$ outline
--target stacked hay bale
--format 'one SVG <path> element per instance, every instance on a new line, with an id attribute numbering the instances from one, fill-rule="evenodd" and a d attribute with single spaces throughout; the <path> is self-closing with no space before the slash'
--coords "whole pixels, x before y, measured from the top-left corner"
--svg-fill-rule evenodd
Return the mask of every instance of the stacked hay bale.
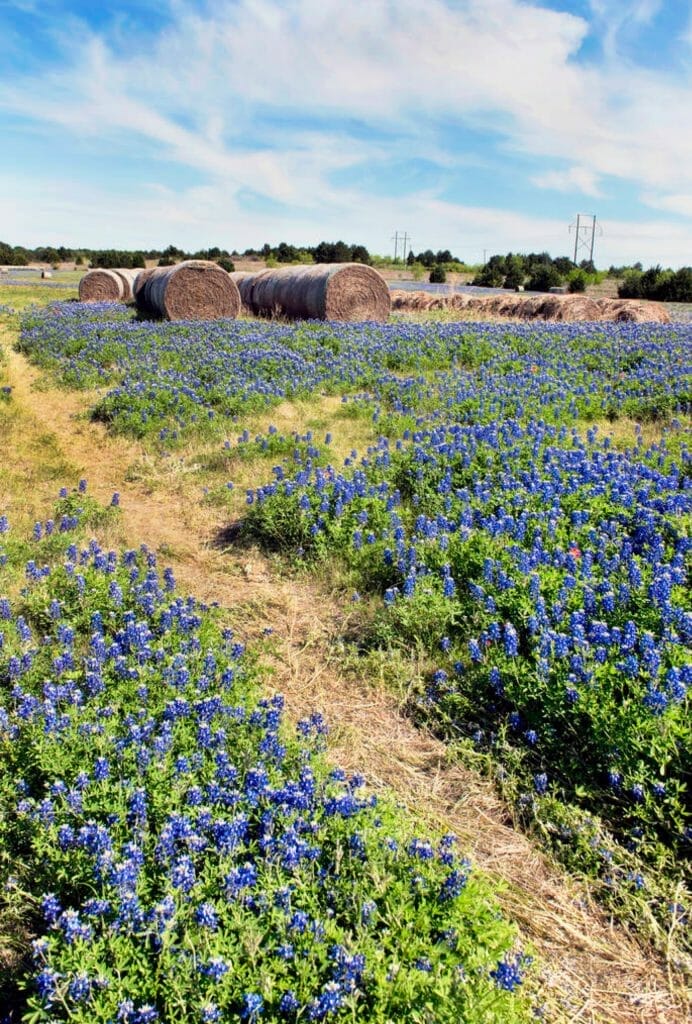
<path id="1" fill-rule="evenodd" d="M 248 271 L 233 271 L 229 275 L 238 288 L 241 300 L 241 312 L 249 314 L 254 312 L 252 304 L 252 289 L 254 281 L 258 275 L 258 272 Z"/>
<path id="2" fill-rule="evenodd" d="M 239 283 L 244 304 L 257 315 L 269 316 L 282 315 L 292 318 L 346 321 L 387 321 L 391 307 L 390 290 L 381 275 L 366 265 L 352 263 L 348 264 L 323 264 L 272 269 L 245 276 Z"/>
<path id="3" fill-rule="evenodd" d="M 134 283 L 140 271 L 137 269 L 116 269 L 114 272 L 119 276 L 123 284 L 123 296 L 122 301 L 127 302 L 132 300 L 133 294 Z"/>
<path id="4" fill-rule="evenodd" d="M 78 288 L 80 302 L 101 302 L 105 301 L 122 302 L 129 302 L 133 297 L 133 285 L 140 272 L 136 269 L 125 268 L 112 270 L 103 268 L 96 268 L 89 271 L 81 278 Z"/>
<path id="5" fill-rule="evenodd" d="M 155 271 L 155 268 L 140 270 L 132 285 L 133 298 L 139 309 L 140 307 L 140 293 L 143 289 L 146 282 Z"/>
<path id="6" fill-rule="evenodd" d="M 78 288 L 79 300 L 83 302 L 120 302 L 127 301 L 128 285 L 123 275 L 127 271 L 117 271 L 101 268 L 89 270 L 80 280 Z"/>
<path id="7" fill-rule="evenodd" d="M 238 287 L 227 272 L 214 262 L 201 260 L 189 260 L 170 267 L 162 267 L 142 272 L 135 283 L 134 293 L 138 309 L 146 315 L 171 320 L 209 320 L 237 317 L 241 306 L 241 301 Z"/>

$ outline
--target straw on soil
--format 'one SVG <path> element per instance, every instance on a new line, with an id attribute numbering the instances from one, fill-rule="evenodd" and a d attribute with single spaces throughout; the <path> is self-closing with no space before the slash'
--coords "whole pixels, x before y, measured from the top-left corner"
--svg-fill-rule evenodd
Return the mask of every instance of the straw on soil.
<path id="1" fill-rule="evenodd" d="M 583 295 L 560 295 L 526 296 L 519 294 L 495 294 L 488 296 L 477 296 L 464 294 L 434 295 L 424 292 L 408 292 L 396 290 L 392 292 L 392 309 L 408 311 L 447 310 L 470 311 L 494 316 L 518 319 L 539 319 L 553 322 L 618 321 L 668 323 L 671 319 L 663 304 L 637 300 L 596 299 Z"/>
<path id="2" fill-rule="evenodd" d="M 151 315 L 174 320 L 209 320 L 237 317 L 240 310 L 241 302 L 237 286 L 228 273 L 212 261 L 190 260 L 171 267 L 157 268 L 149 274 L 138 292 L 138 307 L 141 303 Z"/>
<path id="3" fill-rule="evenodd" d="M 283 315 L 293 318 L 306 318 L 342 321 L 387 321 L 391 307 L 390 293 L 386 283 L 378 272 L 363 264 L 320 264 L 312 266 L 289 267 L 267 270 L 256 275 L 251 282 L 245 281 L 242 286 L 247 289 L 254 313 L 262 315 Z"/>
<path id="4" fill-rule="evenodd" d="M 124 279 L 115 271 L 101 268 L 97 268 L 87 272 L 80 280 L 78 288 L 79 299 L 83 302 L 123 302 L 125 291 Z"/>

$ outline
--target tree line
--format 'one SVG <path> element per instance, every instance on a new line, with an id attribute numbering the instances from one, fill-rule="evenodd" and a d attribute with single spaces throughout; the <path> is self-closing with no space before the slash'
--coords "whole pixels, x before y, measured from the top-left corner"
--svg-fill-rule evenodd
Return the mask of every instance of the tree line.
<path id="1" fill-rule="evenodd" d="M 53 265 L 67 262 L 109 268 L 119 267 L 128 268 L 144 267 L 146 261 L 156 260 L 162 265 L 169 265 L 187 259 L 207 259 L 219 262 L 231 260 L 235 257 L 256 258 L 280 264 L 303 263 L 334 263 L 353 262 L 371 265 L 392 262 L 389 258 L 371 254 L 365 245 L 340 241 L 333 242 L 322 241 L 315 246 L 299 246 L 282 241 L 277 246 L 266 243 L 259 248 L 247 248 L 242 253 L 217 247 L 190 252 L 171 244 L 164 249 L 133 250 L 76 248 L 41 246 L 32 249 L 0 242 L 0 265 L 25 266 L 32 262 L 48 263 Z M 419 265 L 427 269 L 442 265 L 461 264 L 448 249 L 435 252 L 429 249 L 416 254 L 411 249 L 406 260 L 408 266 Z"/>
<path id="2" fill-rule="evenodd" d="M 583 292 L 589 284 L 598 283 L 609 276 L 623 280 L 618 289 L 618 295 L 623 298 L 641 298 L 661 301 L 692 302 L 692 267 L 683 267 L 676 271 L 656 266 L 644 271 L 641 262 L 630 266 L 612 266 L 606 271 L 598 271 L 590 260 L 584 260 L 577 265 L 567 256 L 552 258 L 548 252 L 523 254 L 510 252 L 505 255 L 495 254 L 483 265 L 473 279 L 472 284 L 487 287 L 516 289 L 520 287 L 539 292 L 548 291 L 553 287 L 566 286 L 570 292 Z"/>

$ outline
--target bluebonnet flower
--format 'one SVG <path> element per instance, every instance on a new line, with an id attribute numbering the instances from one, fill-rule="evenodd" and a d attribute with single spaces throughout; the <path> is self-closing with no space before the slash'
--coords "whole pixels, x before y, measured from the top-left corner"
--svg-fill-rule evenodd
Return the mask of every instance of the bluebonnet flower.
<path id="1" fill-rule="evenodd" d="M 247 1021 L 252 1022 L 257 1021 L 264 1011 L 264 1003 L 261 995 L 254 993 L 246 993 L 243 997 L 241 1013 L 241 1019 Z"/>
<path id="2" fill-rule="evenodd" d="M 283 993 L 279 1002 L 279 1010 L 285 1017 L 294 1013 L 300 1008 L 300 1003 L 294 991 L 292 990 L 288 990 Z"/>
<path id="3" fill-rule="evenodd" d="M 518 954 L 514 959 L 498 962 L 497 966 L 490 974 L 498 988 L 504 989 L 511 992 L 523 983 L 526 966 L 530 963 L 530 958 Z"/>
<path id="4" fill-rule="evenodd" d="M 208 902 L 199 905 L 195 911 L 195 921 L 202 926 L 210 930 L 216 930 L 218 926 L 218 916 L 214 905 Z"/>
<path id="5" fill-rule="evenodd" d="M 546 793 L 548 786 L 548 777 L 546 773 L 539 773 L 534 776 L 534 787 L 539 796 Z"/>
<path id="6" fill-rule="evenodd" d="M 333 1013 L 343 1005 L 344 995 L 339 985 L 335 982 L 328 982 L 323 988 L 319 996 L 310 1002 L 308 1009 L 307 1020 L 322 1020 L 330 1014 Z"/>
<path id="7" fill-rule="evenodd" d="M 215 1003 L 207 1002 L 201 1007 L 200 1016 L 201 1024 L 218 1024 L 222 1018 L 222 1011 Z"/>
<path id="8" fill-rule="evenodd" d="M 209 959 L 208 961 L 200 963 L 198 967 L 199 973 L 217 982 L 230 970 L 230 965 L 222 958 L 217 956 Z"/>

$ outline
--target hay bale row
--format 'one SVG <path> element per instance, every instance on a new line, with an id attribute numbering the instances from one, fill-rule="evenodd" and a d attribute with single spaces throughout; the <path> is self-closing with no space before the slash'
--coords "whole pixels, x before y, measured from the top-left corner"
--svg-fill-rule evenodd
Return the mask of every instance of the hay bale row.
<path id="1" fill-rule="evenodd" d="M 139 272 L 138 270 L 128 269 L 120 269 L 112 270 L 101 268 L 96 268 L 87 272 L 80 280 L 78 288 L 79 298 L 81 302 L 127 302 L 133 298 L 133 284 Z"/>
<path id="2" fill-rule="evenodd" d="M 284 316 L 294 319 L 312 319 L 346 321 L 387 321 L 391 307 L 391 298 L 388 286 L 380 274 L 366 265 L 352 263 L 348 264 L 324 264 L 270 269 L 254 274 L 236 272 L 231 275 L 239 289 L 244 306 L 255 315 L 268 316 Z"/>
<path id="3" fill-rule="evenodd" d="M 581 295 L 560 295 L 524 296 L 515 293 L 486 296 L 459 294 L 444 296 L 423 292 L 393 291 L 392 296 L 392 305 L 395 310 L 410 311 L 452 310 L 496 317 L 528 320 L 533 319 L 556 322 L 626 321 L 633 322 L 669 322 L 670 318 L 666 309 L 658 303 L 635 300 L 595 299 Z"/>
<path id="4" fill-rule="evenodd" d="M 383 278 L 372 268 L 359 264 L 331 264 L 278 268 L 255 273 L 235 272 L 229 275 L 214 262 L 189 260 L 173 266 L 138 271 L 94 269 L 83 276 L 79 286 L 79 298 L 83 302 L 127 301 L 133 297 L 140 312 L 151 317 L 164 317 L 170 320 L 233 318 L 242 310 L 257 315 L 344 321 L 386 321 L 392 304 L 389 289 Z"/>
<path id="5" fill-rule="evenodd" d="M 147 316 L 165 318 L 169 320 L 208 320 L 238 317 L 241 305 L 240 295 L 236 284 L 228 273 L 212 261 L 190 260 L 168 267 L 161 267 L 141 272 L 135 282 L 134 295 L 138 309 Z"/>
<path id="6" fill-rule="evenodd" d="M 238 288 L 241 301 L 241 311 L 245 314 L 253 314 L 252 299 L 252 287 L 255 279 L 258 275 L 258 272 L 250 271 L 233 271 L 229 275 Z"/>

